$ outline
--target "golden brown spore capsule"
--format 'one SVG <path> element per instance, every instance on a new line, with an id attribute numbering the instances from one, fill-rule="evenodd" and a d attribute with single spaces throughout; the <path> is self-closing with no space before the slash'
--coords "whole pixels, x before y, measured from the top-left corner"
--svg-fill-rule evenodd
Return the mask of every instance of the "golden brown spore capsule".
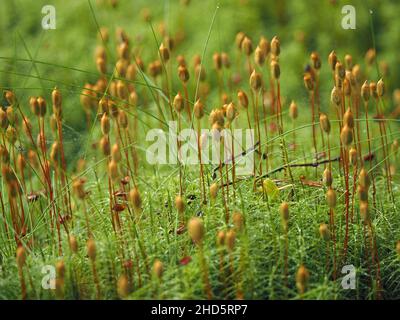
<path id="1" fill-rule="evenodd" d="M 346 97 L 350 97 L 351 95 L 351 86 L 349 81 L 346 77 L 343 81 L 343 90 Z"/>
<path id="2" fill-rule="evenodd" d="M 280 77 L 280 68 L 279 64 L 276 60 L 272 60 L 270 64 L 270 68 L 271 76 L 273 79 L 278 80 Z"/>
<path id="3" fill-rule="evenodd" d="M 239 90 L 237 95 L 240 106 L 241 106 L 246 109 L 248 108 L 249 101 L 247 96 L 245 92 L 241 90 Z"/>
<path id="4" fill-rule="evenodd" d="M 400 89 L 398 88 L 394 90 L 393 93 L 393 103 L 397 106 L 399 106 L 400 104 Z"/>
<path id="5" fill-rule="evenodd" d="M 0 157 L 1 163 L 5 165 L 9 164 L 10 160 L 9 152 L 7 150 L 3 145 L 0 145 Z"/>
<path id="6" fill-rule="evenodd" d="M 122 43 L 121 42 L 117 48 L 118 55 L 120 59 L 129 60 L 129 46 L 128 42 L 124 41 Z"/>
<path id="7" fill-rule="evenodd" d="M 31 108 L 32 112 L 34 115 L 39 116 L 40 112 L 39 108 L 39 104 L 36 97 L 30 97 L 29 102 L 29 104 Z"/>
<path id="8" fill-rule="evenodd" d="M 255 59 L 255 63 L 261 67 L 264 63 L 266 58 L 263 50 L 258 46 L 257 46 L 255 50 L 254 59 Z"/>
<path id="9" fill-rule="evenodd" d="M 199 54 L 195 54 L 193 57 L 193 66 L 196 67 L 201 64 L 201 56 Z"/>
<path id="10" fill-rule="evenodd" d="M 121 80 L 119 80 L 116 85 L 117 93 L 118 97 L 122 100 L 127 100 L 129 96 L 129 92 L 128 87 L 127 87 L 125 82 Z"/>
<path id="11" fill-rule="evenodd" d="M 25 264 L 26 260 L 26 254 L 25 250 L 23 246 L 19 246 L 16 251 L 16 260 L 18 268 L 22 269 Z"/>
<path id="12" fill-rule="evenodd" d="M 282 202 L 279 208 L 279 210 L 282 220 L 285 224 L 288 222 L 289 218 L 289 206 L 287 202 Z"/>
<path id="13" fill-rule="evenodd" d="M 7 128 L 9 123 L 8 122 L 7 114 L 0 106 L 0 128 L 4 130 Z"/>
<path id="14" fill-rule="evenodd" d="M 235 119 L 236 115 L 236 109 L 235 105 L 231 102 L 227 107 L 226 112 L 226 118 L 227 118 L 229 122 L 231 122 Z"/>
<path id="15" fill-rule="evenodd" d="M 339 74 L 336 74 L 334 75 L 335 79 L 335 85 L 338 89 L 342 90 L 343 86 L 343 79 L 342 79 L 337 75 Z"/>
<path id="16" fill-rule="evenodd" d="M 78 243 L 76 237 L 72 235 L 70 235 L 68 239 L 70 248 L 72 252 L 72 253 L 76 254 L 78 251 Z"/>
<path id="17" fill-rule="evenodd" d="M 175 110 L 178 114 L 181 113 L 184 108 L 184 101 L 182 96 L 180 92 L 178 92 L 176 96 L 174 98 L 173 102 L 173 106 Z"/>
<path id="18" fill-rule="evenodd" d="M 351 71 L 357 83 L 357 84 L 361 84 L 361 83 L 363 76 L 361 68 L 359 64 L 355 64 L 352 69 Z"/>
<path id="19" fill-rule="evenodd" d="M 225 244 L 226 232 L 222 230 L 217 233 L 217 246 L 221 247 L 222 246 Z"/>
<path id="20" fill-rule="evenodd" d="M 376 56 L 376 52 L 375 49 L 371 48 L 369 49 L 368 49 L 365 55 L 365 61 L 368 66 L 372 66 L 375 61 Z"/>
<path id="21" fill-rule="evenodd" d="M 107 69 L 106 60 L 101 57 L 98 57 L 96 60 L 96 65 L 97 69 L 100 73 L 104 75 L 105 74 L 107 73 Z"/>
<path id="22" fill-rule="evenodd" d="M 189 74 L 188 69 L 184 66 L 179 66 L 178 69 L 178 76 L 180 80 L 184 83 L 188 83 L 187 82 L 189 79 Z"/>
<path id="23" fill-rule="evenodd" d="M 362 186 L 360 184 L 357 188 L 357 190 L 358 196 L 360 201 L 368 201 L 368 190 Z"/>
<path id="24" fill-rule="evenodd" d="M 117 292 L 119 296 L 121 299 L 126 298 L 129 294 L 129 282 L 128 277 L 124 274 L 119 277 L 117 285 Z"/>
<path id="25" fill-rule="evenodd" d="M 376 83 L 371 81 L 369 86 L 370 88 L 370 96 L 371 96 L 376 99 L 378 98 L 377 90 L 377 86 Z"/>
<path id="26" fill-rule="evenodd" d="M 6 116 L 8 120 L 8 122 L 14 126 L 18 126 L 19 124 L 19 120 L 18 115 L 14 112 L 14 108 L 12 106 L 8 106 L 6 110 Z"/>
<path id="27" fill-rule="evenodd" d="M 331 171 L 330 172 L 329 168 L 326 168 L 323 173 L 323 181 L 324 183 L 327 187 L 331 187 L 333 182 L 333 179 Z"/>
<path id="28" fill-rule="evenodd" d="M 121 160 L 122 159 L 120 149 L 117 143 L 115 143 L 112 147 L 111 151 L 111 155 L 112 159 L 113 160 L 117 163 L 119 163 Z"/>
<path id="29" fill-rule="evenodd" d="M 87 253 L 89 258 L 93 263 L 96 260 L 97 252 L 96 244 L 93 238 L 90 238 L 87 242 Z"/>
<path id="30" fill-rule="evenodd" d="M 96 61 L 97 58 L 101 58 L 106 61 L 107 61 L 107 56 L 106 49 L 102 46 L 97 46 L 95 49 L 95 54 L 94 56 Z"/>
<path id="31" fill-rule="evenodd" d="M 308 91 L 313 91 L 314 89 L 314 85 L 313 80 L 310 74 L 308 73 L 306 73 L 303 78 L 304 83 L 305 87 Z"/>
<path id="32" fill-rule="evenodd" d="M 213 58 L 214 68 L 217 70 L 221 70 L 222 68 L 222 58 L 220 53 L 217 52 L 213 54 Z"/>
<path id="33" fill-rule="evenodd" d="M 26 167 L 26 160 L 24 156 L 22 155 L 24 154 L 19 154 L 17 158 L 17 166 L 19 170 L 21 173 L 24 172 L 24 171 Z"/>
<path id="34" fill-rule="evenodd" d="M 326 199 L 327 203 L 330 208 L 335 208 L 336 204 L 336 192 L 332 189 L 328 189 L 327 193 L 326 194 Z"/>
<path id="35" fill-rule="evenodd" d="M 110 120 L 107 114 L 105 113 L 104 113 L 101 119 L 101 130 L 103 135 L 108 135 L 110 131 Z"/>
<path id="36" fill-rule="evenodd" d="M 339 87 L 334 86 L 331 92 L 331 101 L 334 105 L 339 106 L 341 103 L 342 99 L 340 91 L 338 88 Z"/>
<path id="37" fill-rule="evenodd" d="M 203 118 L 204 114 L 204 106 L 200 99 L 198 99 L 194 105 L 194 114 L 197 119 L 199 119 Z"/>
<path id="38" fill-rule="evenodd" d="M 344 126 L 341 131 L 340 136 L 341 141 L 344 146 L 349 148 L 353 141 L 353 132 L 351 128 L 347 125 L 344 125 Z"/>
<path id="39" fill-rule="evenodd" d="M 360 204 L 360 215 L 364 222 L 365 223 L 369 223 L 371 218 L 370 215 L 370 213 L 368 203 L 367 201 L 361 201 Z"/>
<path id="40" fill-rule="evenodd" d="M 357 83 L 358 83 L 355 77 L 351 71 L 346 71 L 346 75 L 345 79 L 347 79 L 350 84 L 350 94 L 352 89 L 353 90 L 357 89 Z"/>
<path id="41" fill-rule="evenodd" d="M 131 107 L 135 108 L 137 106 L 138 100 L 138 96 L 136 92 L 137 91 L 132 91 L 131 93 L 130 91 L 129 99 L 129 103 Z"/>
<path id="42" fill-rule="evenodd" d="M 128 129 L 129 122 L 128 121 L 128 117 L 125 111 L 124 110 L 120 110 L 118 114 L 118 122 L 121 128 L 124 129 Z"/>
<path id="43" fill-rule="evenodd" d="M 350 163 L 354 166 L 358 165 L 357 164 L 357 151 L 353 146 L 351 149 L 350 147 L 349 153 L 349 157 Z"/>
<path id="44" fill-rule="evenodd" d="M 243 41 L 246 36 L 245 35 L 243 32 L 238 32 L 235 38 L 235 42 L 238 49 L 241 50 Z"/>
<path id="45" fill-rule="evenodd" d="M 212 183 L 214 184 L 211 184 L 210 189 L 210 197 L 214 202 L 216 198 L 218 193 L 219 187 L 220 186 L 216 183 Z"/>
<path id="46" fill-rule="evenodd" d="M 60 110 L 62 105 L 62 96 L 60 91 L 56 88 L 52 91 L 52 100 L 53 108 L 57 110 Z"/>
<path id="47" fill-rule="evenodd" d="M 111 100 L 110 99 L 108 104 L 109 108 L 109 114 L 111 114 L 111 115 L 115 120 L 118 116 L 119 112 L 119 108 L 115 102 Z"/>
<path id="48" fill-rule="evenodd" d="M 130 191 L 129 196 L 129 198 L 132 204 L 135 211 L 136 212 L 140 212 L 142 207 L 142 201 L 140 193 L 138 188 L 136 187 L 135 187 Z"/>
<path id="49" fill-rule="evenodd" d="M 28 153 L 28 157 L 29 161 L 34 168 L 37 168 L 38 166 L 38 160 L 37 153 L 35 151 L 31 150 L 29 150 Z M 1 147 L 0 145 L 0 149 L 1 151 Z M 0 155 L 1 157 L 1 153 L 0 151 Z"/>
<path id="50" fill-rule="evenodd" d="M 321 113 L 319 118 L 320 122 L 321 129 L 327 134 L 329 134 L 331 130 L 331 127 L 330 122 L 328 117 L 325 113 Z"/>
<path id="51" fill-rule="evenodd" d="M 257 73 L 254 69 L 251 75 L 250 76 L 250 80 L 249 78 L 250 85 L 253 90 L 258 91 L 262 86 L 262 79 L 261 74 Z"/>
<path id="52" fill-rule="evenodd" d="M 300 294 L 304 294 L 305 290 L 306 290 L 309 278 L 309 273 L 305 266 L 301 265 L 298 270 L 296 274 L 296 287 L 297 287 Z"/>
<path id="53" fill-rule="evenodd" d="M 353 60 L 351 55 L 347 54 L 346 54 L 344 59 L 345 63 L 346 70 L 351 71 L 353 67 Z"/>
<path id="54" fill-rule="evenodd" d="M 39 96 L 37 99 L 37 115 L 40 117 L 44 117 L 46 113 L 46 103 L 43 97 Z"/>
<path id="55" fill-rule="evenodd" d="M 227 247 L 228 251 L 232 252 L 234 249 L 234 247 L 236 239 L 236 234 L 235 230 L 231 229 L 232 230 L 227 231 L 225 238 L 225 243 Z"/>
<path id="56" fill-rule="evenodd" d="M 274 36 L 271 41 L 270 45 L 271 47 L 271 54 L 276 57 L 278 57 L 280 54 L 280 42 L 278 37 L 276 36 Z"/>
<path id="57" fill-rule="evenodd" d="M 184 213 L 185 207 L 185 203 L 182 196 L 178 195 L 177 195 L 175 199 L 175 206 L 179 214 L 180 212 L 180 214 Z"/>
<path id="58" fill-rule="evenodd" d="M 186 67 L 187 64 L 184 56 L 182 55 L 178 55 L 176 59 L 178 63 L 178 66 L 185 67 Z"/>
<path id="59" fill-rule="evenodd" d="M 317 70 L 319 70 L 321 67 L 321 60 L 319 54 L 316 52 L 312 52 L 310 57 L 312 62 L 313 68 Z"/>
<path id="60" fill-rule="evenodd" d="M 243 229 L 244 225 L 244 218 L 242 214 L 240 212 L 236 211 L 232 213 L 232 220 L 235 227 L 235 230 L 239 232 L 240 231 Z"/>
<path id="61" fill-rule="evenodd" d="M 79 199 L 84 199 L 86 196 L 86 192 L 84 188 L 84 181 L 81 179 L 75 179 L 77 180 L 73 181 L 72 187 L 74 192 Z"/>
<path id="62" fill-rule="evenodd" d="M 100 149 L 101 149 L 104 156 L 109 156 L 111 151 L 110 143 L 109 140 L 107 136 L 103 136 L 100 141 Z"/>
<path id="63" fill-rule="evenodd" d="M 132 64 L 129 64 L 126 70 L 126 75 L 125 75 L 127 79 L 128 80 L 132 81 L 135 80 L 137 72 L 137 68 L 136 68 L 135 64 L 131 63 Z"/>
<path id="64" fill-rule="evenodd" d="M 65 265 L 63 260 L 59 260 L 58 262 L 57 260 L 56 267 L 56 271 L 57 277 L 63 279 L 65 275 Z"/>
<path id="65" fill-rule="evenodd" d="M 321 238 L 325 241 L 329 241 L 330 239 L 330 231 L 328 225 L 324 223 L 321 223 L 319 227 L 319 231 Z"/>
<path id="66" fill-rule="evenodd" d="M 246 56 L 250 56 L 253 51 L 253 47 L 251 39 L 246 36 L 245 36 L 242 42 L 241 47 Z"/>
<path id="67" fill-rule="evenodd" d="M 229 95 L 228 94 L 224 92 L 223 94 L 222 92 L 221 98 L 223 106 L 222 109 L 225 117 L 226 112 L 226 108 L 228 104 L 230 101 Z"/>
<path id="68" fill-rule="evenodd" d="M 157 258 L 154 262 L 153 267 L 153 273 L 158 279 L 162 279 L 161 278 L 164 270 L 163 263 L 158 259 Z"/>
<path id="69" fill-rule="evenodd" d="M 170 55 L 169 48 L 162 43 L 161 44 L 159 48 L 159 50 L 160 58 L 165 62 L 166 62 L 170 59 Z"/>
<path id="70" fill-rule="evenodd" d="M 188 232 L 190 237 L 194 243 L 198 244 L 198 245 L 202 243 L 204 236 L 204 227 L 203 223 L 201 219 L 196 217 L 194 217 L 189 220 L 188 225 Z"/>
<path id="71" fill-rule="evenodd" d="M 14 105 L 16 101 L 15 95 L 12 91 L 8 90 L 6 90 L 4 94 L 4 96 L 7 101 L 9 105 Z"/>
<path id="72" fill-rule="evenodd" d="M 385 93 L 385 87 L 384 83 L 382 79 L 380 79 L 377 83 L 376 91 L 378 96 L 379 97 L 383 97 Z"/>
<path id="73" fill-rule="evenodd" d="M 366 80 L 361 87 L 361 95 L 364 101 L 364 102 L 368 102 L 370 97 L 370 87 L 367 80 Z"/>
<path id="74" fill-rule="evenodd" d="M 267 57 L 270 52 L 271 48 L 270 45 L 270 41 L 269 43 L 268 39 L 263 36 L 260 39 L 258 46 L 259 46 L 262 51 L 265 58 Z"/>
<path id="75" fill-rule="evenodd" d="M 170 50 L 168 51 L 172 51 L 175 47 L 175 42 L 174 38 L 167 36 L 166 35 L 163 42 L 165 46 Z"/>
<path id="76" fill-rule="evenodd" d="M 346 125 L 351 129 L 355 128 L 354 127 L 354 117 L 352 112 L 350 108 L 348 108 L 345 113 L 343 117 L 343 122 L 346 127 Z"/>
<path id="77" fill-rule="evenodd" d="M 10 144 L 14 145 L 17 140 L 17 132 L 15 128 L 9 125 L 6 131 L 5 135 L 7 140 Z"/>
<path id="78" fill-rule="evenodd" d="M 298 108 L 296 102 L 292 100 L 290 105 L 289 108 L 289 115 L 292 120 L 294 120 L 298 118 Z"/>
<path id="79" fill-rule="evenodd" d="M 50 160 L 55 164 L 53 165 L 58 166 L 59 162 L 61 158 L 61 150 L 60 145 L 56 140 L 52 145 L 50 153 Z"/>
<path id="80" fill-rule="evenodd" d="M 110 177 L 113 181 L 116 181 L 119 177 L 118 163 L 113 159 L 109 162 L 108 166 L 108 170 Z"/>
<path id="81" fill-rule="evenodd" d="M 116 72 L 117 70 L 117 75 L 121 77 L 125 77 L 128 65 L 128 61 L 123 59 L 118 59 L 115 65 Z"/>
<path id="82" fill-rule="evenodd" d="M 370 187 L 371 181 L 367 170 L 363 167 L 360 171 L 359 176 L 359 184 L 363 187 L 367 189 Z"/>
<path id="83" fill-rule="evenodd" d="M 98 110 L 99 114 L 104 114 L 104 113 L 108 114 L 109 112 L 109 102 L 107 98 L 101 98 L 98 103 Z"/>
<path id="84" fill-rule="evenodd" d="M 222 52 L 221 55 L 221 59 L 223 67 L 227 68 L 228 69 L 229 69 L 231 64 L 230 61 L 228 54 L 226 52 Z"/>
<path id="85" fill-rule="evenodd" d="M 336 70 L 335 69 L 335 68 L 337 61 L 337 56 L 335 52 L 336 51 L 332 51 L 329 55 L 328 58 L 328 62 L 331 67 L 332 71 Z"/>
<path id="86" fill-rule="evenodd" d="M 1 167 L 2 171 L 2 175 L 7 184 L 8 184 L 14 181 L 15 180 L 15 176 L 8 163 L 3 163 L 3 166 Z"/>
<path id="87" fill-rule="evenodd" d="M 212 125 L 216 123 L 220 126 L 222 127 L 224 124 L 224 115 L 222 110 L 218 109 L 215 109 L 211 111 L 209 118 L 210 122 Z"/>
<path id="88" fill-rule="evenodd" d="M 335 74 L 342 80 L 346 79 L 345 78 L 346 73 L 344 72 L 346 71 L 342 63 L 338 61 L 337 60 L 335 67 Z"/>

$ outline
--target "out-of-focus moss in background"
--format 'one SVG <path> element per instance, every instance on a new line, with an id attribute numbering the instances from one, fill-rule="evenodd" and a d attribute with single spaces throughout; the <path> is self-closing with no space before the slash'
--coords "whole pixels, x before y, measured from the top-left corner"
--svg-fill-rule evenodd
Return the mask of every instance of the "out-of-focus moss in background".
<path id="1" fill-rule="evenodd" d="M 352 54 L 355 63 L 364 64 L 364 56 L 367 49 L 373 47 L 370 18 L 374 25 L 378 63 L 386 62 L 390 72 L 384 77 L 390 90 L 399 85 L 400 76 L 396 71 L 400 63 L 400 20 L 398 16 L 400 5 L 398 1 L 359 0 L 355 1 L 310 0 L 306 1 L 290 0 L 273 1 L 267 0 L 193 0 L 185 7 L 180 0 L 151 1 L 137 0 L 120 0 L 114 9 L 108 0 L 90 0 L 99 25 L 109 28 L 113 48 L 115 29 L 120 26 L 128 33 L 134 47 L 139 41 L 143 50 L 141 56 L 145 64 L 157 58 L 157 48 L 149 24 L 144 21 L 142 14 L 144 8 L 148 8 L 152 16 L 152 23 L 156 32 L 162 20 L 172 35 L 184 29 L 186 37 L 176 50 L 176 54 L 183 53 L 189 62 L 196 53 L 202 53 L 214 12 L 219 6 L 208 46 L 204 64 L 211 72 L 212 64 L 212 52 L 225 51 L 232 54 L 233 61 L 235 49 L 234 40 L 237 31 L 243 31 L 257 43 L 261 34 L 270 39 L 277 34 L 281 41 L 281 73 L 282 93 L 288 100 L 295 99 L 306 104 L 307 94 L 303 87 L 302 72 L 309 59 L 310 52 L 315 50 L 320 53 L 323 64 L 321 79 L 322 108 L 326 109 L 332 84 L 330 71 L 326 64 L 329 52 L 334 49 L 342 60 L 346 53 Z M 13 87 L 26 107 L 29 95 L 41 94 L 49 99 L 50 89 L 56 85 L 63 90 L 64 104 L 68 111 L 65 115 L 66 124 L 81 133 L 85 126 L 85 117 L 79 102 L 80 88 L 88 81 L 96 81 L 96 70 L 94 59 L 94 50 L 98 40 L 96 23 L 87 0 L 0 0 L 0 87 Z M 42 30 L 41 23 L 43 16 L 41 10 L 44 5 L 55 5 L 57 30 Z M 342 7 L 349 4 L 356 8 L 356 30 L 345 30 L 341 27 Z M 44 64 L 35 64 L 34 69 L 30 63 L 12 59 L 30 59 L 23 42 L 34 59 L 67 67 L 62 68 Z M 72 152 L 79 150 L 79 143 L 73 143 L 80 135 L 71 131 L 71 144 L 66 146 Z M 52 81 L 36 79 L 37 72 L 44 78 Z M 93 73 L 80 72 L 69 68 L 86 70 Z M 371 75 L 377 80 L 376 70 Z M 42 85 L 47 91 L 41 90 Z"/>

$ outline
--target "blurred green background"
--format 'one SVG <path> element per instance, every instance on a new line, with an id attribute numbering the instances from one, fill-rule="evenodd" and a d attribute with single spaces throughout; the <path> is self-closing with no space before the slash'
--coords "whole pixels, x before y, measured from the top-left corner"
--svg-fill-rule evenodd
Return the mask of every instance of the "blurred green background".
<path id="1" fill-rule="evenodd" d="M 236 51 L 234 40 L 237 32 L 242 31 L 252 38 L 254 47 L 262 35 L 270 39 L 277 34 L 281 41 L 281 73 L 282 93 L 286 101 L 294 99 L 300 104 L 307 104 L 307 94 L 303 84 L 303 70 L 308 62 L 311 51 L 318 51 L 323 64 L 321 74 L 321 97 L 323 110 L 329 106 L 329 96 L 332 85 L 330 70 L 327 66 L 327 55 L 334 49 L 342 60 L 347 53 L 352 54 L 354 62 L 364 66 L 364 56 L 367 49 L 373 47 L 372 23 L 374 28 L 378 64 L 389 66 L 380 70 L 390 91 L 399 85 L 400 77 L 396 70 L 400 62 L 400 21 L 398 17 L 400 6 L 399 1 L 358 0 L 354 1 L 310 0 L 306 1 L 288 0 L 277 1 L 255 0 L 193 0 L 186 4 L 178 0 L 153 1 L 119 0 L 114 8 L 111 0 L 91 0 L 91 7 L 87 0 L 72 1 L 58 0 L 1 0 L 0 8 L 0 87 L 14 89 L 27 109 L 28 96 L 41 94 L 50 99 L 51 88 L 56 85 L 62 89 L 64 97 L 66 142 L 69 155 L 80 151 L 79 139 L 83 139 L 82 133 L 85 128 L 85 116 L 79 102 L 79 95 L 84 84 L 97 81 L 97 73 L 94 61 L 94 49 L 99 42 L 96 25 L 107 27 L 110 33 L 110 50 L 115 50 L 115 29 L 122 26 L 130 37 L 132 46 L 142 46 L 141 56 L 146 64 L 157 58 L 157 48 L 150 25 L 143 18 L 143 9 L 148 10 L 159 41 L 161 37 L 157 30 L 163 21 L 169 33 L 174 36 L 181 30 L 185 30 L 185 38 L 175 50 L 175 54 L 183 54 L 190 63 L 193 55 L 202 53 L 215 11 L 216 18 L 212 28 L 204 62 L 208 73 L 212 73 L 212 54 L 216 51 L 225 51 L 229 53 L 233 62 Z M 341 26 L 342 6 L 352 4 L 356 10 L 356 30 L 344 30 Z M 56 30 L 42 30 L 42 6 L 51 4 L 56 8 Z M 378 75 L 375 68 L 369 76 L 377 81 Z M 31 58 L 47 64 L 31 64 Z M 212 79 L 211 89 L 216 91 L 216 80 Z M 37 80 L 38 75 L 44 79 Z"/>

